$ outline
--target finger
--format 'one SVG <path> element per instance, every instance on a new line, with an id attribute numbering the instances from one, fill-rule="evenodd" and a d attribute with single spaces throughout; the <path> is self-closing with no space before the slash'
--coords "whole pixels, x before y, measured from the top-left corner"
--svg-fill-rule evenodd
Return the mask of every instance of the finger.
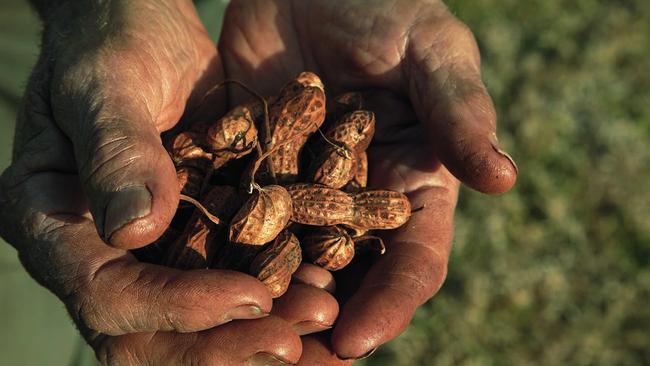
<path id="1" fill-rule="evenodd" d="M 327 332 L 301 337 L 303 350 L 298 366 L 339 366 L 352 365 L 353 360 L 341 360 L 332 349 L 331 345 L 329 332 Z"/>
<path id="2" fill-rule="evenodd" d="M 510 189 L 516 181 L 517 168 L 513 160 L 499 147 L 496 136 L 496 113 L 491 99 L 480 77 L 480 56 L 474 37 L 467 27 L 449 15 L 446 20 L 437 19 L 430 22 L 423 22 L 411 31 L 406 54 L 406 71 L 410 96 L 419 119 L 424 122 L 432 141 L 443 164 L 459 179 L 476 190 L 487 193 L 502 193 Z"/>
<path id="3" fill-rule="evenodd" d="M 416 309 L 436 293 L 445 278 L 453 228 L 452 220 L 455 203 L 455 194 L 442 188 L 424 188 L 410 195 L 413 207 L 422 209 L 414 213 L 406 225 L 386 237 L 387 251 L 371 268 L 363 280 L 359 289 L 342 308 L 341 314 L 333 333 L 332 341 L 334 349 L 340 358 L 358 358 L 398 335 L 407 327 Z"/>
<path id="4" fill-rule="evenodd" d="M 296 272 L 292 276 L 292 283 L 298 283 L 308 285 L 325 290 L 330 293 L 334 293 L 336 289 L 336 284 L 333 275 L 328 271 L 318 266 L 308 263 L 302 263 Z"/>
<path id="5" fill-rule="evenodd" d="M 240 365 L 260 366 L 297 364 L 302 348 L 299 337 L 294 333 L 290 325 L 276 317 L 268 317 L 263 319 L 233 322 L 226 325 L 197 333 L 185 334 L 166 332 L 130 334 L 116 337 L 108 337 L 91 343 L 96 350 L 97 357 L 103 364 L 114 365 Z"/>
<path id="6" fill-rule="evenodd" d="M 151 87 L 170 81 L 159 80 L 165 75 L 152 75 L 146 65 L 154 64 L 158 61 L 139 57 L 147 53 L 126 49 L 118 49 L 110 55 L 100 53 L 95 60 L 67 69 L 57 70 L 53 76 L 51 95 L 54 121 L 72 143 L 82 186 L 98 231 L 105 242 L 119 248 L 136 248 L 151 243 L 161 235 L 171 221 L 178 203 L 179 191 L 173 164 L 162 144 L 159 134 L 179 120 L 190 91 L 187 86 L 180 87 L 177 95 L 170 96 L 164 88 Z M 143 89 L 142 84 L 150 86 Z"/>
<path id="7" fill-rule="evenodd" d="M 84 209 L 83 200 L 75 197 L 78 188 L 77 177 L 58 173 L 39 173 L 8 192 L 11 196 L 20 197 L 19 204 L 3 206 L 3 229 L 13 227 L 10 239 L 18 249 L 21 261 L 36 280 L 52 291 L 67 304 L 70 313 L 76 321 L 96 331 L 112 335 L 134 332 L 169 330 L 184 332 L 206 329 L 236 319 L 249 319 L 264 316 L 270 312 L 272 301 L 264 285 L 252 277 L 239 272 L 206 270 L 184 271 L 139 262 L 128 252 L 107 246 L 100 240 L 90 220 L 81 216 Z"/>
<path id="8" fill-rule="evenodd" d="M 42 95 L 34 91 L 27 99 L 33 101 L 21 114 L 14 162 L 3 174 L 0 180 L 0 234 L 18 250 L 21 260 L 32 276 L 64 301 L 75 320 L 97 331 L 109 334 L 119 334 L 136 331 L 172 330 L 191 331 L 209 328 L 232 319 L 253 318 L 262 316 L 270 311 L 272 301 L 265 287 L 252 277 L 239 273 L 220 271 L 196 271 L 186 272 L 137 262 L 128 252 L 104 245 L 93 226 L 78 178 L 74 171 L 74 158 L 66 137 L 51 121 Z"/>
<path id="9" fill-rule="evenodd" d="M 293 325 L 294 329 L 299 335 L 303 335 L 322 331 L 331 328 L 335 321 L 338 314 L 339 308 L 338 304 L 332 295 L 322 289 L 307 285 L 301 284 L 292 284 L 284 295 L 274 301 L 272 314 L 281 318 Z"/>
<path id="10" fill-rule="evenodd" d="M 64 290 L 59 295 L 67 304 L 74 318 L 96 331 L 111 335 L 155 330 L 185 332 L 207 329 L 237 319 L 253 319 L 266 316 L 271 310 L 272 302 L 266 289 L 261 283 L 252 277 L 239 272 L 211 270 L 184 271 L 138 262 L 129 254 L 103 246 L 96 237 L 92 239 L 94 232 L 90 224 L 83 228 L 74 228 L 74 233 L 69 233 L 67 229 L 58 229 L 58 243 L 64 242 L 66 254 L 88 252 L 75 258 L 51 258 L 60 260 L 55 271 L 63 276 L 58 284 L 49 283 L 49 288 L 60 288 Z M 77 268 L 73 273 L 63 274 L 66 268 Z M 36 261 L 40 259 L 31 257 L 25 260 Z"/>

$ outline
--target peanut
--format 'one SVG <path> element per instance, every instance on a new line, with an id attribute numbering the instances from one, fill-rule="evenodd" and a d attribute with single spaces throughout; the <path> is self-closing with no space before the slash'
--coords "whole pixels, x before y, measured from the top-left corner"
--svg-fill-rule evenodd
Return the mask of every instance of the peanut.
<path id="1" fill-rule="evenodd" d="M 293 209 L 291 220 L 297 223 L 320 226 L 331 226 L 348 222 L 354 217 L 354 201 L 352 197 L 346 193 L 332 188 L 311 184 L 295 184 L 287 187 L 288 192 L 291 196 Z"/>
<path id="2" fill-rule="evenodd" d="M 236 215 L 232 221 L 230 228 L 229 238 L 231 242 L 242 244 L 257 245 L 263 245 L 274 239 L 288 223 L 292 212 L 292 204 L 291 197 L 283 186 L 271 185 L 256 190 Z"/>
<path id="3" fill-rule="evenodd" d="M 329 145 L 312 163 L 310 170 L 312 170 L 310 181 L 319 184 L 325 185 L 332 188 L 338 189 L 343 187 L 352 179 L 357 170 L 357 160 L 353 151 L 345 145 L 338 148 Z"/>
<path id="4" fill-rule="evenodd" d="M 300 244 L 297 238 L 289 230 L 284 230 L 274 241 L 269 247 L 257 255 L 251 264 L 249 273 L 257 278 L 267 286 L 273 298 L 276 298 L 285 293 L 288 288 L 292 275 L 298 268 L 302 260 Z"/>
<path id="5" fill-rule="evenodd" d="M 201 193 L 202 188 L 204 179 L 204 172 L 198 168 L 191 166 L 181 166 L 177 168 L 177 176 L 181 193 L 194 198 L 199 198 Z"/>
<path id="6" fill-rule="evenodd" d="M 283 142 L 296 131 L 301 131 L 302 136 L 281 147 L 270 156 L 267 161 L 271 174 L 276 176 L 280 182 L 291 182 L 297 179 L 299 171 L 299 154 L 308 137 L 320 127 L 325 117 L 325 97 L 323 84 L 315 73 L 303 72 L 297 78 L 283 87 L 274 103 L 270 107 L 269 115 L 270 121 L 270 136 L 268 149 L 279 143 Z"/>
<path id="7" fill-rule="evenodd" d="M 252 102 L 233 109 L 215 123 L 209 127 L 205 138 L 205 142 L 209 151 L 213 153 L 219 158 L 224 161 L 221 165 L 229 160 L 241 157 L 251 152 L 257 144 L 257 129 L 255 125 L 255 113 L 259 113 L 259 107 Z"/>
<path id="8" fill-rule="evenodd" d="M 349 234 L 343 229 L 336 226 L 326 226 L 317 228 L 303 238 L 302 243 L 304 256 L 314 263 L 328 270 L 335 271 L 343 268 L 349 264 L 355 255 L 355 244 Z"/>
<path id="9" fill-rule="evenodd" d="M 167 251 L 162 263 L 168 266 L 183 269 L 207 268 L 219 246 L 225 242 L 225 235 L 226 223 L 235 213 L 240 206 L 241 202 L 234 187 L 226 186 L 216 186 L 209 191 L 202 200 L 202 204 L 211 212 L 217 213 L 223 222 L 218 224 L 211 221 L 198 210 L 193 213 L 183 232 Z"/>
<path id="10" fill-rule="evenodd" d="M 357 154 L 356 163 L 356 167 L 353 177 L 344 188 L 344 191 L 351 193 L 356 193 L 367 187 L 368 169 L 368 157 L 365 151 Z"/>
<path id="11" fill-rule="evenodd" d="M 411 215 L 410 204 L 407 197 L 398 192 L 383 190 L 368 191 L 352 195 L 332 188 L 322 186 L 306 184 L 295 184 L 287 187 L 293 203 L 293 214 L 290 220 L 302 224 L 322 226 L 330 226 L 340 224 L 353 228 L 366 230 L 383 229 L 394 229 L 404 224 Z"/>
<path id="12" fill-rule="evenodd" d="M 358 110 L 347 114 L 342 117 L 325 132 L 325 136 L 331 141 L 345 145 L 358 152 L 362 152 L 367 149 L 374 135 L 375 129 L 375 118 L 374 113 L 368 111 Z"/>

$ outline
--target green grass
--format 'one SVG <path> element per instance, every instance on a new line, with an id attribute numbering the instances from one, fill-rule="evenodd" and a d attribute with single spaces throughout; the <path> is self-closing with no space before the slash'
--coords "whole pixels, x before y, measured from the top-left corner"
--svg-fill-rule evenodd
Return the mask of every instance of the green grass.
<path id="1" fill-rule="evenodd" d="M 365 365 L 644 365 L 650 361 L 650 197 L 647 192 L 650 179 L 650 10 L 648 0 L 530 0 L 449 0 L 450 8 L 473 29 L 482 49 L 484 78 L 493 96 L 499 115 L 501 142 L 520 164 L 520 177 L 514 191 L 499 197 L 488 197 L 463 189 L 456 218 L 457 231 L 447 282 L 438 295 L 418 312 L 412 326 L 397 340 L 381 348 Z M 19 95 L 30 65 L 14 61 L 35 51 L 36 36 L 26 36 L 21 27 L 11 33 L 7 22 L 27 24 L 1 11 L 0 46 L 12 39 L 25 39 L 10 52 L 0 54 L 0 86 Z M 33 329 L 33 341 L 18 342 L 13 335 L 22 313 L 1 315 L 0 348 L 2 355 L 24 352 L 23 360 L 31 356 L 27 349 L 40 348 L 56 325 Z M 7 163 L 13 115 L 12 108 L 0 108 L 0 165 Z M 54 317 L 62 317 L 61 305 L 43 292 L 35 298 L 47 304 Z M 19 288 L 29 281 L 23 272 L 21 281 L 4 285 L 8 292 L 24 294 Z M 44 350 L 46 359 L 57 354 L 56 347 Z M 2 264 L 2 270 L 15 270 L 15 262 Z M 14 309 L 0 299 L 0 309 Z M 1 252 L 12 253 L 5 245 Z"/>

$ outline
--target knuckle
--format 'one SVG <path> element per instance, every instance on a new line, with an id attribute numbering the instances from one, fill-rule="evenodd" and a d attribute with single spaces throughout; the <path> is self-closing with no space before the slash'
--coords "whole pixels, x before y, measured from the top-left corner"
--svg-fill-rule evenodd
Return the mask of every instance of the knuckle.
<path id="1" fill-rule="evenodd" d="M 447 25 L 449 34 L 451 38 L 451 43 L 453 51 L 453 55 L 456 57 L 469 58 L 476 67 L 480 64 L 480 55 L 474 34 L 466 24 L 457 20 L 453 20 Z"/>

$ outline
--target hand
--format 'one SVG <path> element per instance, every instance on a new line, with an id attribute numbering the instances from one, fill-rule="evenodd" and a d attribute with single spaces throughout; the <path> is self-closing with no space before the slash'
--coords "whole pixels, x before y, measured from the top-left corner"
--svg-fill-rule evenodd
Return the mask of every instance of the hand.
<path id="1" fill-rule="evenodd" d="M 302 285 L 292 285 L 289 293 L 296 301 L 279 301 L 272 311 L 285 319 L 270 314 L 272 301 L 266 288 L 257 280 L 242 273 L 210 270 L 182 271 L 138 262 L 125 248 L 139 247 L 152 241 L 167 227 L 178 203 L 178 186 L 173 166 L 161 144 L 159 133 L 175 125 L 187 108 L 191 111 L 204 92 L 224 76 L 214 44 L 209 40 L 189 1 L 110 1 L 87 9 L 89 2 L 67 2 L 47 17 L 42 52 L 26 91 L 24 105 L 18 118 L 13 163 L 0 178 L 0 234 L 17 249 L 20 259 L 33 278 L 56 294 L 64 303 L 78 327 L 104 364 L 199 364 L 242 365 L 251 359 L 251 365 L 299 361 L 301 347 L 299 336 L 331 325 L 339 312 L 335 299 L 324 290 Z M 310 274 L 301 274 L 309 282 Z"/>
<path id="2" fill-rule="evenodd" d="M 332 337 L 333 350 L 342 358 L 357 358 L 400 334 L 409 323 L 416 308 L 433 296 L 445 278 L 453 231 L 453 217 L 460 180 L 474 189 L 487 193 L 503 193 L 515 183 L 517 170 L 512 159 L 498 147 L 496 137 L 496 114 L 491 100 L 480 78 L 480 57 L 474 38 L 466 26 L 453 17 L 440 0 L 358 0 L 340 1 L 322 0 L 296 1 L 241 0 L 231 2 L 226 15 L 219 48 L 228 77 L 244 81 L 264 94 L 272 94 L 287 80 L 304 70 L 314 71 L 322 77 L 331 97 L 343 91 L 360 90 L 366 93 L 369 109 L 376 113 L 377 123 L 376 137 L 370 151 L 370 186 L 395 189 L 408 194 L 414 208 L 421 208 L 404 227 L 386 236 L 387 253 L 364 273 L 350 277 L 336 275 L 339 286 L 359 287 L 343 307 Z M 230 104 L 236 104 L 247 97 L 232 88 Z"/>

